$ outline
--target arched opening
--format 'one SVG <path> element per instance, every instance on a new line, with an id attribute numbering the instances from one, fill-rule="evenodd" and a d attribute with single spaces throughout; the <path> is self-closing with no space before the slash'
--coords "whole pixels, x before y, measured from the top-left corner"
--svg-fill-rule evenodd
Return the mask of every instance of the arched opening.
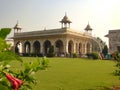
<path id="1" fill-rule="evenodd" d="M 49 49 L 51 45 L 51 42 L 48 40 L 47 39 L 44 43 L 44 54 L 48 54 L 49 53 Z"/>
<path id="2" fill-rule="evenodd" d="M 22 43 L 19 41 L 18 41 L 15 46 L 15 53 L 18 54 L 22 53 Z"/>
<path id="3" fill-rule="evenodd" d="M 87 51 L 85 52 L 90 53 L 90 43 L 87 43 L 87 47 L 86 45 Z"/>
<path id="4" fill-rule="evenodd" d="M 25 42 L 24 47 L 25 51 L 24 49 L 25 54 L 29 55 L 30 53 L 30 42 L 28 40 L 27 42 Z"/>
<path id="5" fill-rule="evenodd" d="M 68 53 L 72 54 L 73 52 L 73 48 L 74 46 L 73 41 L 70 40 L 68 43 Z"/>
<path id="6" fill-rule="evenodd" d="M 56 52 L 58 56 L 59 56 L 64 53 L 63 48 L 63 42 L 61 40 L 57 40 L 55 43 L 56 48 Z"/>
<path id="7" fill-rule="evenodd" d="M 40 45 L 39 41 L 35 41 L 33 45 L 34 53 L 37 54 L 35 55 L 40 54 Z"/>

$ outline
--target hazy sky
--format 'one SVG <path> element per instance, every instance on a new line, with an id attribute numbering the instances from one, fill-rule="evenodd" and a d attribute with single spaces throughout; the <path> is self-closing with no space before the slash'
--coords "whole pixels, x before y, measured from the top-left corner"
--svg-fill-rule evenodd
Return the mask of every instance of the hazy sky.
<path id="1" fill-rule="evenodd" d="M 40 30 L 44 29 L 46 26 L 46 29 L 59 28 L 61 27 L 61 24 L 59 22 L 63 17 L 65 14 L 66 11 L 67 13 L 67 15 L 72 22 L 71 27 L 71 28 L 75 29 L 79 31 L 83 31 L 89 21 L 89 23 L 93 29 L 93 35 L 101 38 L 105 41 L 108 39 L 104 37 L 108 32 L 108 30 L 113 29 L 120 29 L 120 0 L 0 0 L 0 28 L 9 27 L 14 27 L 17 21 L 18 20 L 23 29 L 23 31 Z"/>

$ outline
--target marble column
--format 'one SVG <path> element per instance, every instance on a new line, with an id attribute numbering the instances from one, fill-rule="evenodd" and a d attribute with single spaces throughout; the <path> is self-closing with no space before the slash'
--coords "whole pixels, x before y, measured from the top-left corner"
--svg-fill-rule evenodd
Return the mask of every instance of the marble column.
<path id="1" fill-rule="evenodd" d="M 41 48 L 40 46 L 40 53 L 44 54 L 44 42 L 42 40 L 40 43 Z"/>
<path id="2" fill-rule="evenodd" d="M 34 52 L 33 41 L 31 41 L 30 44 L 30 53 L 33 54 Z"/>
<path id="3" fill-rule="evenodd" d="M 64 41 L 63 45 L 64 47 L 64 53 L 68 53 L 68 41 L 66 41 L 68 40 Z"/>
<path id="4" fill-rule="evenodd" d="M 21 49 L 22 53 L 25 53 L 24 41 L 23 43 L 22 41 L 22 51 Z"/>

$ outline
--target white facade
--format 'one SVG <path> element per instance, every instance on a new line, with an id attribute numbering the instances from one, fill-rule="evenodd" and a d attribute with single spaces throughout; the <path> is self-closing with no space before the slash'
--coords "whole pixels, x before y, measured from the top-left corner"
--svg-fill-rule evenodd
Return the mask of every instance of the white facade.
<path id="1" fill-rule="evenodd" d="M 27 32 L 21 32 L 21 28 L 22 29 L 17 23 L 14 28 L 14 38 L 13 36 L 14 42 L 14 49 L 16 53 L 28 54 L 43 54 L 45 55 L 49 53 L 49 50 L 52 45 L 54 49 L 54 53 L 58 55 L 61 54 L 65 54 L 63 55 L 75 53 L 79 54 L 83 54 L 90 53 L 97 50 L 94 49 L 93 46 L 99 48 L 99 51 L 101 51 L 101 47 L 100 47 L 99 43 L 94 37 L 93 38 L 91 33 L 92 29 L 88 23 L 87 27 L 85 28 L 85 32 L 77 32 L 73 29 L 70 28 L 70 24 L 72 23 L 68 18 L 66 14 L 60 22 L 61 24 L 61 28 L 57 29 L 52 29 L 35 31 Z"/>

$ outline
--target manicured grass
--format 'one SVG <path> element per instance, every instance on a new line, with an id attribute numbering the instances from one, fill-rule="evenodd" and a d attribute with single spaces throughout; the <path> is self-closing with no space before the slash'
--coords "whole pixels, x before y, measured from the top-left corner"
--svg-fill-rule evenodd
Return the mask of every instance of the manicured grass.
<path id="1" fill-rule="evenodd" d="M 49 65 L 50 67 L 46 70 L 44 70 L 40 71 L 35 74 L 36 77 L 38 82 L 37 85 L 33 85 L 34 90 L 108 90 L 110 89 L 106 89 L 111 87 L 114 85 L 119 85 L 119 81 L 118 77 L 115 76 L 111 73 L 113 73 L 115 69 L 114 64 L 115 66 L 115 62 L 114 61 L 106 60 L 92 60 L 77 58 L 49 58 L 50 62 Z M 22 57 L 25 62 L 33 60 L 35 60 L 35 58 Z M 20 67 L 17 63 L 15 66 L 15 67 L 19 68 Z M 105 89 L 102 89 L 103 88 Z"/>

